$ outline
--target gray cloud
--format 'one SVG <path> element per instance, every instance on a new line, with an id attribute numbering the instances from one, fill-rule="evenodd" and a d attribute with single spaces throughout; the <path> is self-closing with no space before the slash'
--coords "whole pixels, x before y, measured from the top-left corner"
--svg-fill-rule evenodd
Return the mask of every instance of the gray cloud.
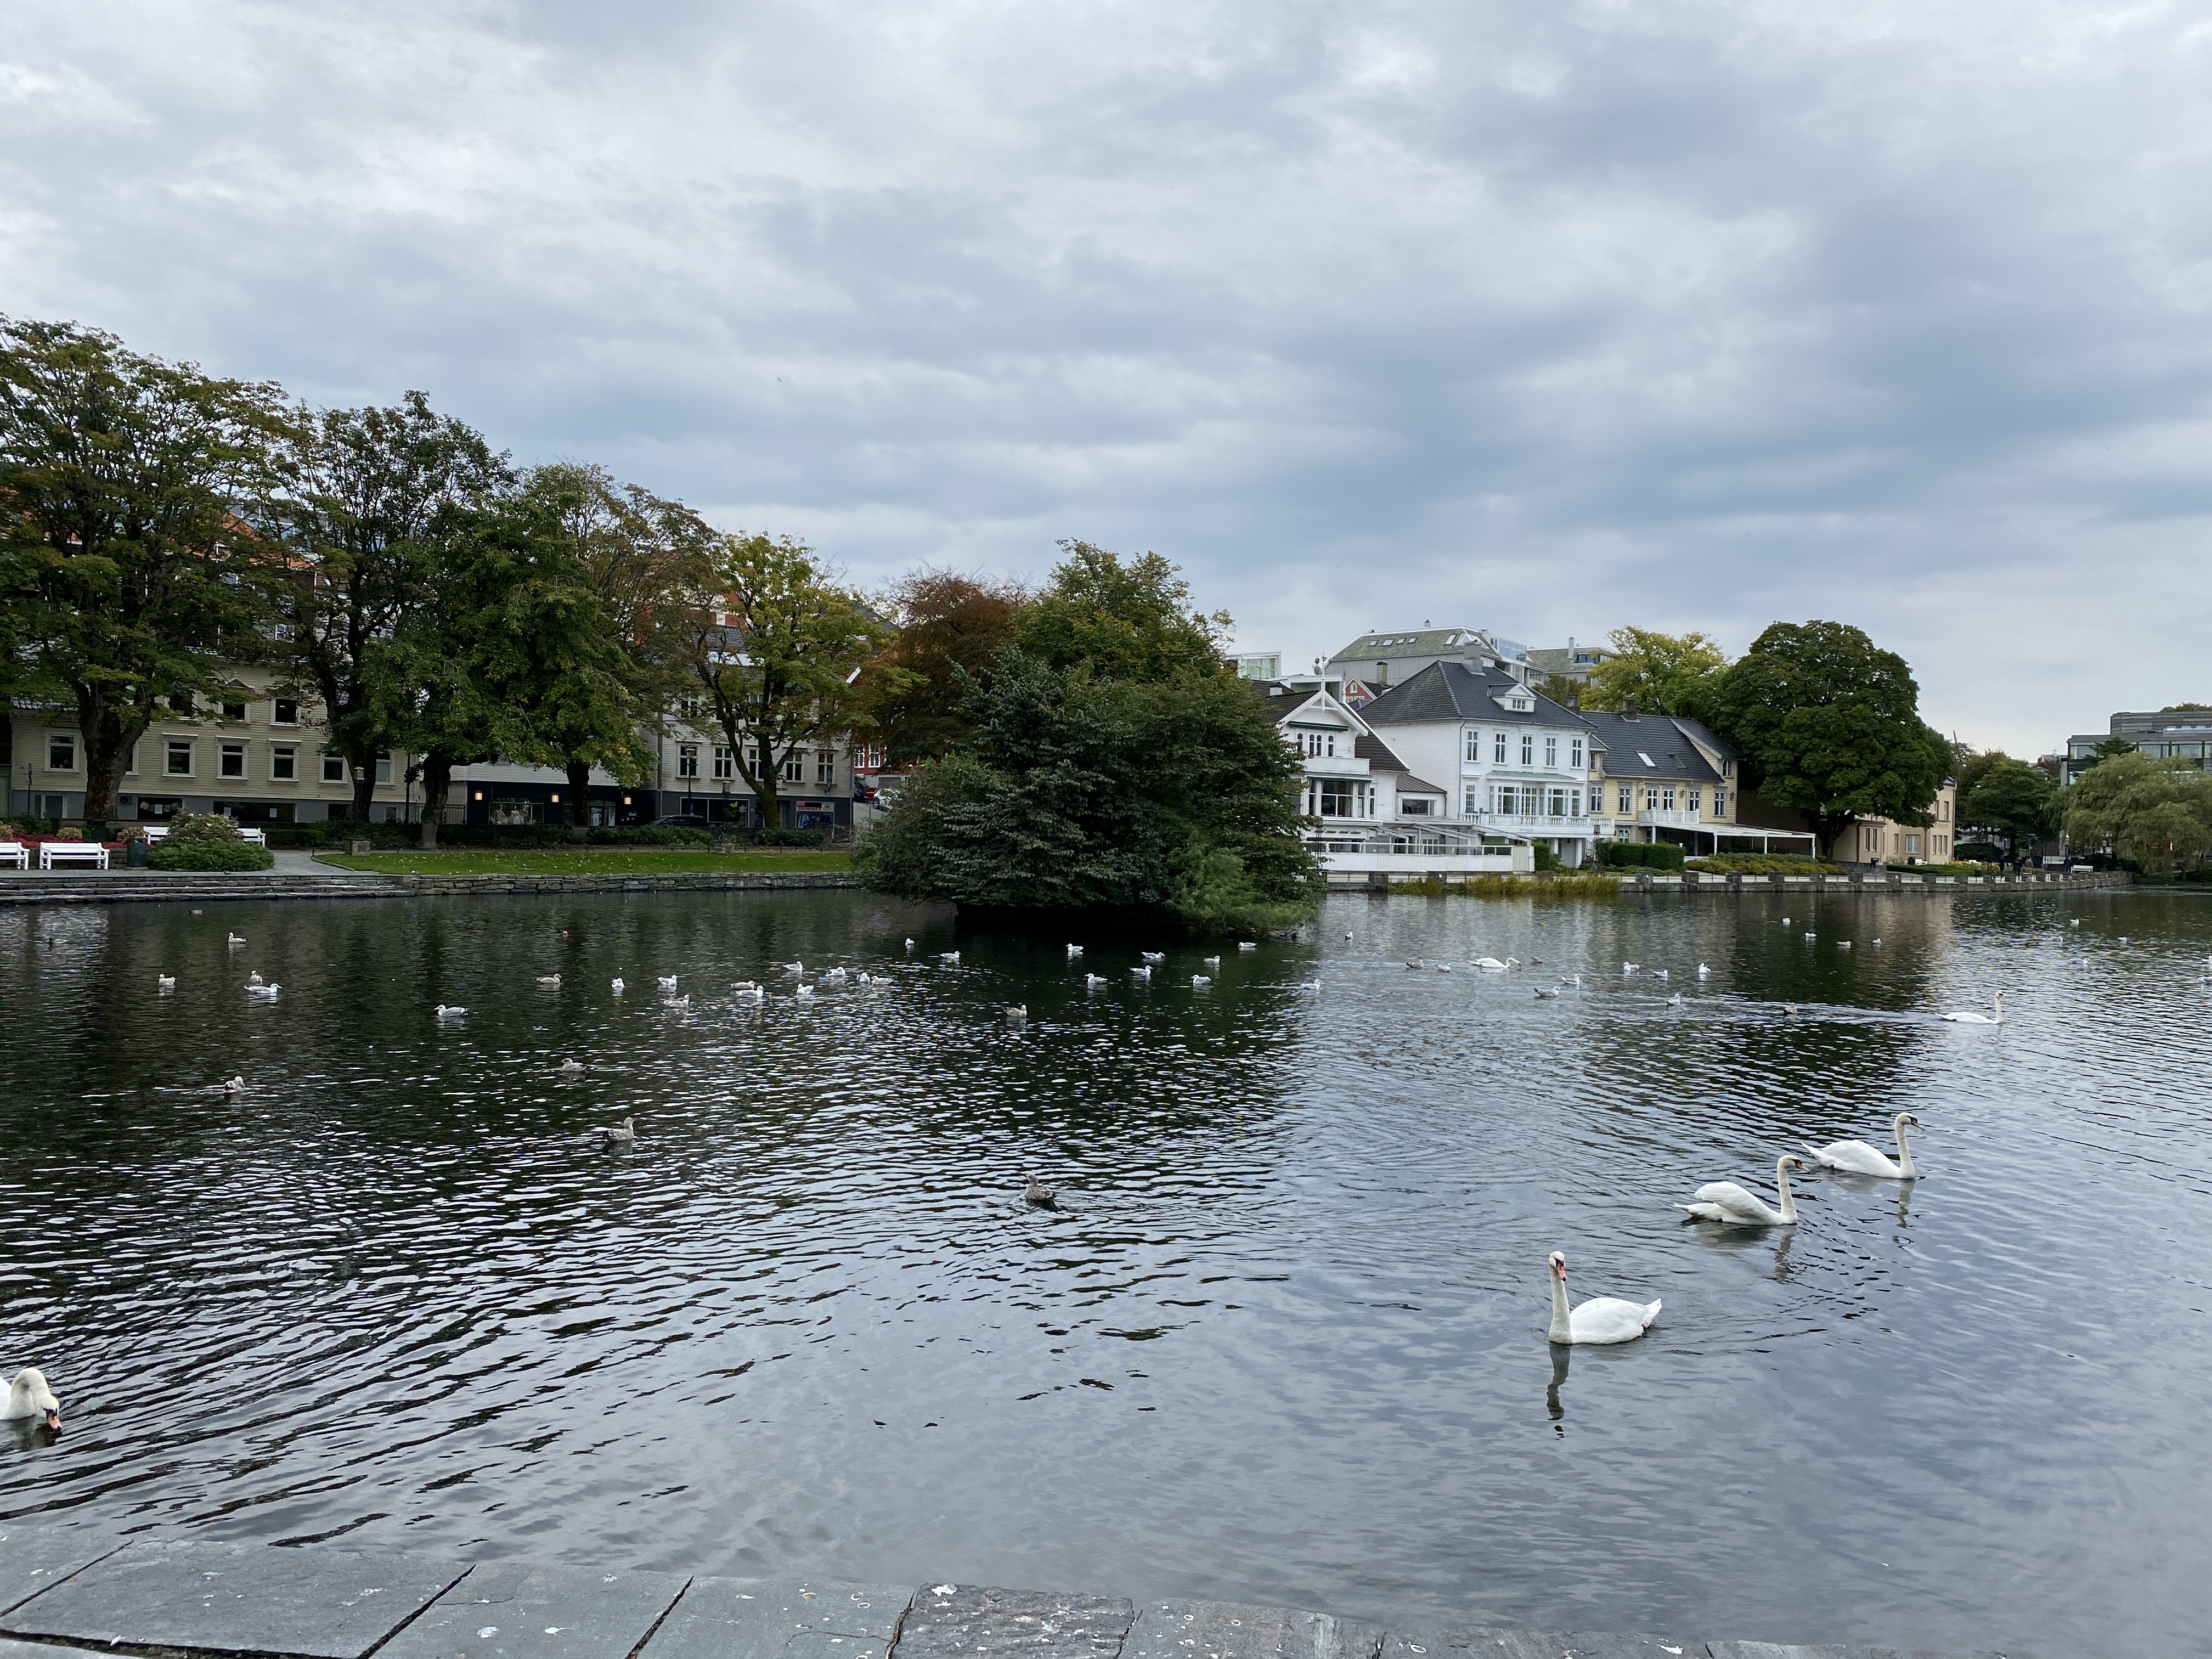
<path id="1" fill-rule="evenodd" d="M 1634 622 L 1712 629 L 1736 649 L 1773 617 L 1853 620 L 1914 661 L 1932 718 L 1975 740 L 2033 752 L 2114 708 L 2212 696 L 2204 661 L 2212 199 L 2198 104 L 2212 34 L 2186 8 L 1893 3 L 1830 15 L 1732 5 L 1279 5 L 1132 3 L 1084 6 L 19 6 L 0 60 L 0 309 L 96 322 L 149 349 L 347 403 L 421 386 L 526 458 L 587 454 L 735 525 L 798 531 L 868 580 L 922 560 L 1036 573 L 1063 534 L 1170 553 L 1255 641 L 1310 656 L 1370 625 L 1449 618 L 1543 643 Z"/>

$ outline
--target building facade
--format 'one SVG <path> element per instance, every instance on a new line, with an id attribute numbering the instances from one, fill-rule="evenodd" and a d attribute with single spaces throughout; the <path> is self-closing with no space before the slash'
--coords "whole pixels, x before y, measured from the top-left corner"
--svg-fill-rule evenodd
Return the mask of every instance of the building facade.
<path id="1" fill-rule="evenodd" d="M 2138 751 L 2154 758 L 2186 758 L 2201 769 L 2212 769 L 2212 710 L 2173 709 L 2154 713 L 2124 712 L 2112 714 L 2106 734 L 2076 734 L 2068 738 L 2063 758 L 2063 781 L 2071 784 L 2096 757 L 2098 746 L 2117 738 L 2126 740 Z"/>

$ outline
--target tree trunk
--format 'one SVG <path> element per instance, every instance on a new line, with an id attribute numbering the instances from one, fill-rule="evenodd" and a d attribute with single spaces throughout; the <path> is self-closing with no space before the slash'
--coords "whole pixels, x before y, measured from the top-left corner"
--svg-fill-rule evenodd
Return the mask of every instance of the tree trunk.
<path id="1" fill-rule="evenodd" d="M 375 782 L 376 753 L 373 750 L 346 755 L 347 763 L 353 772 L 352 814 L 356 824 L 365 825 L 369 822 Z"/>
<path id="2" fill-rule="evenodd" d="M 563 795 L 564 823 L 572 841 L 584 841 L 589 834 L 589 787 L 590 762 L 570 759 L 566 765 L 567 789 Z"/>
<path id="3" fill-rule="evenodd" d="M 425 850 L 434 850 L 438 845 L 438 832 L 449 792 L 453 761 L 450 757 L 432 753 L 423 756 L 421 774 L 423 794 L 419 847 Z"/>
<path id="4" fill-rule="evenodd" d="M 139 716 L 137 710 L 120 711 L 106 700 L 88 697 L 81 689 L 78 698 L 79 734 L 83 745 L 86 786 L 83 817 L 88 827 L 104 825 L 112 816 L 131 750 L 148 728 L 150 721 Z"/>

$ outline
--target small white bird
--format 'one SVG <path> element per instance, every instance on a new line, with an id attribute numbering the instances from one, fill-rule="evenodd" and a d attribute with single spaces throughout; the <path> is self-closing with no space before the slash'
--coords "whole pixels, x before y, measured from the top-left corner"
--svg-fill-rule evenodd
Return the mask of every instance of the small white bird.
<path id="1" fill-rule="evenodd" d="M 261 985 L 266 982 L 259 972 L 256 970 L 250 973 L 247 983 L 254 986 Z"/>
<path id="2" fill-rule="evenodd" d="M 761 1001 L 764 1000 L 764 988 L 750 981 L 744 981 L 733 987 L 734 995 L 740 1000 Z"/>
<path id="3" fill-rule="evenodd" d="M 1297 988 L 1300 992 L 1310 994 L 1319 994 L 1322 988 L 1322 981 L 1317 979 L 1310 981 L 1299 981 Z"/>
<path id="4" fill-rule="evenodd" d="M 1788 916 L 1784 916 L 1780 919 L 1780 925 L 1786 926 L 1790 926 L 1792 919 Z"/>
<path id="5" fill-rule="evenodd" d="M 1240 941 L 1237 947 L 1242 951 L 1254 951 L 1257 950 L 1257 943 L 1253 941 Z M 1352 936 L 1348 931 L 1346 938 L 1349 939 Z"/>
<path id="6" fill-rule="evenodd" d="M 1701 978 L 1710 976 L 1711 970 L 1707 964 L 1701 963 L 1697 965 L 1696 972 L 1698 976 Z"/>
<path id="7" fill-rule="evenodd" d="M 2075 919 L 2069 921 L 2069 927 L 2077 928 L 2081 927 L 2081 923 L 2080 919 Z"/>
<path id="8" fill-rule="evenodd" d="M 1583 982 L 1582 976 L 1578 974 L 1567 975 L 1563 983 L 1571 984 L 1577 988 L 1581 988 Z"/>
<path id="9" fill-rule="evenodd" d="M 1622 965 L 1622 972 L 1624 975 L 1629 975 L 1636 974 L 1641 970 L 1638 964 L 1624 962 Z"/>
<path id="10" fill-rule="evenodd" d="M 230 933 L 226 936 L 228 947 L 233 949 L 243 946 L 246 942 L 244 937 L 234 933 Z"/>
<path id="11" fill-rule="evenodd" d="M 226 1093 L 234 1095 L 244 1092 L 246 1085 L 242 1075 L 236 1075 L 226 1081 L 222 1086 Z"/>
<path id="12" fill-rule="evenodd" d="M 1653 970 L 1655 976 L 1663 981 L 1669 979 L 1670 975 L 1670 969 L 1661 968 Z"/>
<path id="13" fill-rule="evenodd" d="M 559 1074 L 568 1077 L 581 1076 L 586 1069 L 582 1064 L 572 1057 L 564 1060 L 558 1069 Z"/>
<path id="14" fill-rule="evenodd" d="M 803 999 L 811 998 L 815 995 L 815 989 L 813 986 L 802 983 L 796 988 L 795 996 Z"/>
<path id="15" fill-rule="evenodd" d="M 691 1005 L 691 996 L 687 993 L 678 996 L 663 997 L 662 1006 L 672 1009 L 689 1009 Z"/>
<path id="16" fill-rule="evenodd" d="M 780 965 L 784 972 L 796 975 L 804 973 L 803 961 L 795 961 L 791 963 Z"/>
<path id="17" fill-rule="evenodd" d="M 1814 940 L 1818 937 L 1815 932 L 1808 931 L 1804 933 L 1803 937 L 1808 940 Z"/>
<path id="18" fill-rule="evenodd" d="M 679 975 L 657 975 L 657 986 L 661 990 L 672 992 L 678 988 Z"/>
<path id="19" fill-rule="evenodd" d="M 245 988 L 249 999 L 274 1001 L 277 997 L 282 987 L 273 984 L 263 986 L 249 986 Z"/>
<path id="20" fill-rule="evenodd" d="M 904 950 L 910 951 L 916 948 L 916 942 L 913 938 L 909 937 L 904 939 Z"/>
<path id="21" fill-rule="evenodd" d="M 940 954 L 939 959 L 946 963 L 957 965 L 961 959 L 961 952 L 957 950 Z"/>
<path id="22" fill-rule="evenodd" d="M 1871 939 L 1870 944 L 1875 946 L 1880 946 L 1883 942 L 1881 937 L 1877 936 Z"/>
<path id="23" fill-rule="evenodd" d="M 621 976 L 616 976 L 611 980 L 611 988 L 613 994 L 618 996 L 623 994 L 625 988 L 625 981 Z"/>
<path id="24" fill-rule="evenodd" d="M 1677 993 L 1669 997 L 1668 1000 L 1668 1006 L 1681 1006 L 1684 1002 L 1684 996 L 1680 994 Z"/>
<path id="25" fill-rule="evenodd" d="M 1027 1005 L 1009 1005 L 1004 1010 L 1006 1020 L 1009 1025 L 1020 1025 L 1025 1024 L 1028 1017 Z"/>
<path id="26" fill-rule="evenodd" d="M 1147 964 L 1132 968 L 1130 971 L 1133 976 L 1148 981 L 1152 975 L 1152 968 Z"/>
<path id="27" fill-rule="evenodd" d="M 1537 1000 L 1548 1000 L 1559 998 L 1561 994 L 1560 988 L 1556 987 L 1549 988 L 1539 988 L 1535 989 L 1534 994 Z"/>
<path id="28" fill-rule="evenodd" d="M 536 982 L 539 987 L 557 988 L 561 982 L 561 975 L 556 975 L 537 976 Z"/>
<path id="29" fill-rule="evenodd" d="M 1794 1003 L 1784 1003 L 1783 1006 L 1783 1012 L 1787 1016 L 1796 1016 L 1800 1012 L 1799 1006 Z"/>
<path id="30" fill-rule="evenodd" d="M 1437 964 L 1437 971 L 1444 973 L 1449 973 L 1453 971 L 1452 964 L 1448 962 L 1441 962 Z"/>
<path id="31" fill-rule="evenodd" d="M 1086 987 L 1094 989 L 1106 985 L 1109 981 L 1103 976 L 1092 973 L 1085 972 L 1085 980 Z"/>
<path id="32" fill-rule="evenodd" d="M 1082 957 L 1084 953 L 1084 947 L 1076 944 L 1070 943 L 1066 945 L 1066 958 L 1073 960 Z"/>
<path id="33" fill-rule="evenodd" d="M 1147 951 L 1141 951 L 1140 955 L 1142 961 L 1150 963 L 1158 963 L 1164 962 L 1164 953 Z"/>
<path id="34" fill-rule="evenodd" d="M 2124 945 L 2130 942 L 2129 936 L 2119 936 L 2117 941 L 2118 944 Z"/>
<path id="35" fill-rule="evenodd" d="M 178 981 L 174 975 L 157 974 L 157 990 L 162 992 L 173 991 L 176 987 Z"/>
<path id="36" fill-rule="evenodd" d="M 825 970 L 821 976 L 824 981 L 842 981 L 848 977 L 848 970 L 841 966 Z"/>
<path id="37" fill-rule="evenodd" d="M 463 1006 L 439 1005 L 434 1009 L 434 1014 L 437 1019 L 445 1022 L 453 1022 L 463 1018 L 468 1012 Z"/>
<path id="38" fill-rule="evenodd" d="M 1217 969 L 1220 966 L 1221 959 L 1220 956 L 1212 956 L 1202 959 L 1203 965 L 1212 969 Z"/>
<path id="39" fill-rule="evenodd" d="M 1853 941 L 1848 940 L 1838 941 L 1838 948 L 1849 951 L 1853 945 Z"/>
<path id="40" fill-rule="evenodd" d="M 1193 975 L 1191 982 L 1194 988 L 1203 988 L 1211 985 L 1212 980 L 1210 976 L 1200 975 Z"/>
<path id="41" fill-rule="evenodd" d="M 625 1117 L 618 1125 L 610 1127 L 599 1127 L 593 1132 L 603 1143 L 629 1144 L 635 1141 L 635 1119 L 633 1115 Z"/>

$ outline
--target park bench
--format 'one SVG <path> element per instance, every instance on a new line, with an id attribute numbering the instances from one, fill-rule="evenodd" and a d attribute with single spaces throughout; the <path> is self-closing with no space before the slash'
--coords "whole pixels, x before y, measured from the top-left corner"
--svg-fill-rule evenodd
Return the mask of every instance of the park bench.
<path id="1" fill-rule="evenodd" d="M 52 870 L 57 863 L 87 862 L 103 871 L 108 867 L 108 850 L 98 843 L 47 841 L 40 845 L 40 867 L 42 871 Z"/>
<path id="2" fill-rule="evenodd" d="M 28 849 L 21 843 L 12 841 L 0 842 L 0 866 L 11 865 L 16 869 L 27 871 L 29 867 Z"/>

